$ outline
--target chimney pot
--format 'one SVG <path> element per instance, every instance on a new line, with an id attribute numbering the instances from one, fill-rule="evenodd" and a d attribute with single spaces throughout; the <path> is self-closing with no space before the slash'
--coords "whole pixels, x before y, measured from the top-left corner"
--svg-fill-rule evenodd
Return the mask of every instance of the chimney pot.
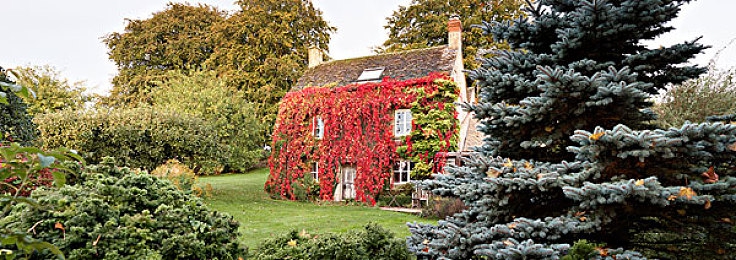
<path id="1" fill-rule="evenodd" d="M 454 15 L 449 18 L 448 24 L 448 42 L 449 48 L 459 50 L 462 48 L 462 25 L 458 15 Z"/>

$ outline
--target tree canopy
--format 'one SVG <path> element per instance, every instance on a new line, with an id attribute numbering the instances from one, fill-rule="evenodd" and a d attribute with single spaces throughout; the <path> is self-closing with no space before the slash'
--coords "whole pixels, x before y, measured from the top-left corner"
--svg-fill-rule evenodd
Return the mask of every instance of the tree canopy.
<path id="1" fill-rule="evenodd" d="M 488 48 L 492 45 L 503 48 L 503 42 L 494 42 L 490 36 L 484 35 L 481 29 L 474 27 L 485 22 L 508 20 L 520 16 L 523 0 L 495 0 L 491 1 L 483 0 L 413 0 L 409 6 L 402 6 L 388 18 L 385 28 L 389 30 L 389 39 L 384 42 L 382 46 L 376 49 L 380 52 L 388 52 L 429 47 L 447 44 L 447 22 L 449 17 L 453 15 L 460 16 L 463 32 L 463 50 L 466 69 L 476 68 L 476 54 L 479 49 Z"/>
<path id="2" fill-rule="evenodd" d="M 319 47 L 324 50 L 328 50 L 329 34 L 335 30 L 322 19 L 321 12 L 306 0 L 241 0 L 236 2 L 240 9 L 229 14 L 207 5 L 169 4 L 164 11 L 154 13 L 152 18 L 141 20 L 129 20 L 124 32 L 109 34 L 104 41 L 110 50 L 110 58 L 115 61 L 119 69 L 119 75 L 114 78 L 112 94 L 107 103 L 117 106 L 135 106 L 141 103 L 150 103 L 150 90 L 165 78 L 164 72 L 172 70 L 200 69 L 206 66 L 228 80 L 228 85 L 243 91 L 242 97 L 256 106 L 257 114 L 270 124 L 275 120 L 277 102 L 296 81 L 307 65 L 307 49 L 310 45 Z"/>
<path id="3" fill-rule="evenodd" d="M 65 109 L 80 109 L 84 108 L 85 102 L 89 101 L 93 98 L 83 92 L 87 89 L 83 86 L 84 82 L 70 82 L 61 76 L 59 71 L 53 67 L 48 65 L 42 66 L 20 67 L 13 69 L 18 75 L 18 84 L 29 87 L 35 91 L 36 95 L 35 99 L 29 97 L 23 99 L 28 104 L 28 113 L 31 115 L 54 112 Z"/>

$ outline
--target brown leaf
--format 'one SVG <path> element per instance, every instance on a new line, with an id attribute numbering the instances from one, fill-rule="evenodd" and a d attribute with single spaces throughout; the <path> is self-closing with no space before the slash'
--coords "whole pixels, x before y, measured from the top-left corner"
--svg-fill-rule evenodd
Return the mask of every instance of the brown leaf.
<path id="1" fill-rule="evenodd" d="M 507 226 L 512 229 L 516 227 L 518 225 L 516 223 L 512 223 Z"/>
<path id="2" fill-rule="evenodd" d="M 609 255 L 608 250 L 607 248 L 603 248 L 597 247 L 596 249 L 600 255 L 600 256 L 607 257 Z"/>
<path id="3" fill-rule="evenodd" d="M 62 223 L 58 222 L 56 222 L 54 226 L 55 229 L 62 229 L 60 230 L 65 231 L 65 229 Z"/>
<path id="4" fill-rule="evenodd" d="M 707 171 L 702 173 L 701 176 L 704 177 L 704 182 L 710 184 L 717 182 L 719 180 L 719 176 L 715 173 L 715 169 L 714 166 L 710 166 L 708 170 Z"/>
<path id="5" fill-rule="evenodd" d="M 503 244 L 507 246 L 512 246 L 514 245 L 513 242 L 508 241 L 510 240 L 504 240 Z"/>
<path id="6" fill-rule="evenodd" d="M 533 169 L 533 167 L 531 163 L 529 162 L 525 162 L 524 167 L 525 169 L 529 170 Z"/>
<path id="7" fill-rule="evenodd" d="M 486 174 L 487 174 L 488 177 L 495 178 L 499 176 L 500 174 L 500 172 L 493 169 L 489 169 Z"/>
<path id="8" fill-rule="evenodd" d="M 511 160 L 507 158 L 507 161 L 502 165 L 505 167 L 509 168 L 513 167 L 513 164 Z"/>
<path id="9" fill-rule="evenodd" d="M 733 221 L 729 218 L 722 218 L 721 221 L 722 222 L 731 224 L 732 222 Z"/>
<path id="10" fill-rule="evenodd" d="M 704 209 L 707 210 L 711 208 L 711 202 L 710 200 L 706 200 L 705 204 L 704 205 Z"/>
<path id="11" fill-rule="evenodd" d="M 583 217 L 585 216 L 581 217 L 578 219 L 582 222 L 586 221 L 587 219 L 587 217 Z"/>
<path id="12" fill-rule="evenodd" d="M 644 184 L 644 180 L 642 179 L 640 179 L 636 181 L 635 184 L 637 186 L 642 186 Z"/>
<path id="13" fill-rule="evenodd" d="M 573 215 L 576 217 L 579 217 L 587 213 L 585 212 L 587 211 L 583 211 L 581 212 L 577 212 Z"/>
<path id="14" fill-rule="evenodd" d="M 681 210 L 677 210 L 677 213 L 682 216 L 684 216 L 686 213 L 687 212 L 683 209 L 679 209 Z"/>
<path id="15" fill-rule="evenodd" d="M 736 142 L 733 143 L 727 146 L 728 149 L 732 151 L 736 151 Z"/>

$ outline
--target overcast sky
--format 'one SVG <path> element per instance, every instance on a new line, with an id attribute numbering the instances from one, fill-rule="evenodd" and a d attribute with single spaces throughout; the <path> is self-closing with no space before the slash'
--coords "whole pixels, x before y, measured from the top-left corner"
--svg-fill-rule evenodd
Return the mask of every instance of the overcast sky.
<path id="1" fill-rule="evenodd" d="M 111 32 L 122 32 L 126 24 L 124 19 L 147 19 L 154 12 L 164 10 L 167 0 L 1 0 L 0 18 L 2 22 L 0 42 L 0 66 L 7 67 L 34 65 L 52 65 L 61 71 L 62 76 L 74 81 L 85 80 L 89 89 L 102 94 L 109 88 L 111 79 L 116 73 L 116 67 L 107 57 L 107 50 L 100 38 Z M 323 16 L 330 25 L 338 28 L 330 44 L 331 58 L 340 59 L 370 55 L 371 47 L 379 45 L 387 38 L 387 32 L 383 27 L 388 16 L 401 5 L 408 5 L 412 0 L 313 0 L 314 5 L 323 11 Z M 724 48 L 736 35 L 736 17 L 732 12 L 736 7 L 736 1 L 716 0 L 698 0 L 685 6 L 679 18 L 671 23 L 677 30 L 650 44 L 655 46 L 679 43 L 703 35 L 702 43 L 715 46 L 694 60 L 699 64 L 707 64 L 717 50 Z M 736 46 L 731 46 L 722 52 L 717 64 L 722 68 L 736 67 Z M 190 0 L 189 3 L 206 3 L 227 10 L 234 10 L 233 0 L 218 0 L 200 1 Z"/>

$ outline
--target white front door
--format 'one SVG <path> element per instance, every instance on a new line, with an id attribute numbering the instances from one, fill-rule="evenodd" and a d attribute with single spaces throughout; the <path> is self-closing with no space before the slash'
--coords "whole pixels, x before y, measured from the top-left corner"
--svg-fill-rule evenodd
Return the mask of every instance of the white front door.
<path id="1" fill-rule="evenodd" d="M 356 175 L 356 167 L 342 167 L 342 178 L 341 182 L 342 188 L 342 200 L 349 199 L 355 199 L 356 195 L 354 183 Z"/>

